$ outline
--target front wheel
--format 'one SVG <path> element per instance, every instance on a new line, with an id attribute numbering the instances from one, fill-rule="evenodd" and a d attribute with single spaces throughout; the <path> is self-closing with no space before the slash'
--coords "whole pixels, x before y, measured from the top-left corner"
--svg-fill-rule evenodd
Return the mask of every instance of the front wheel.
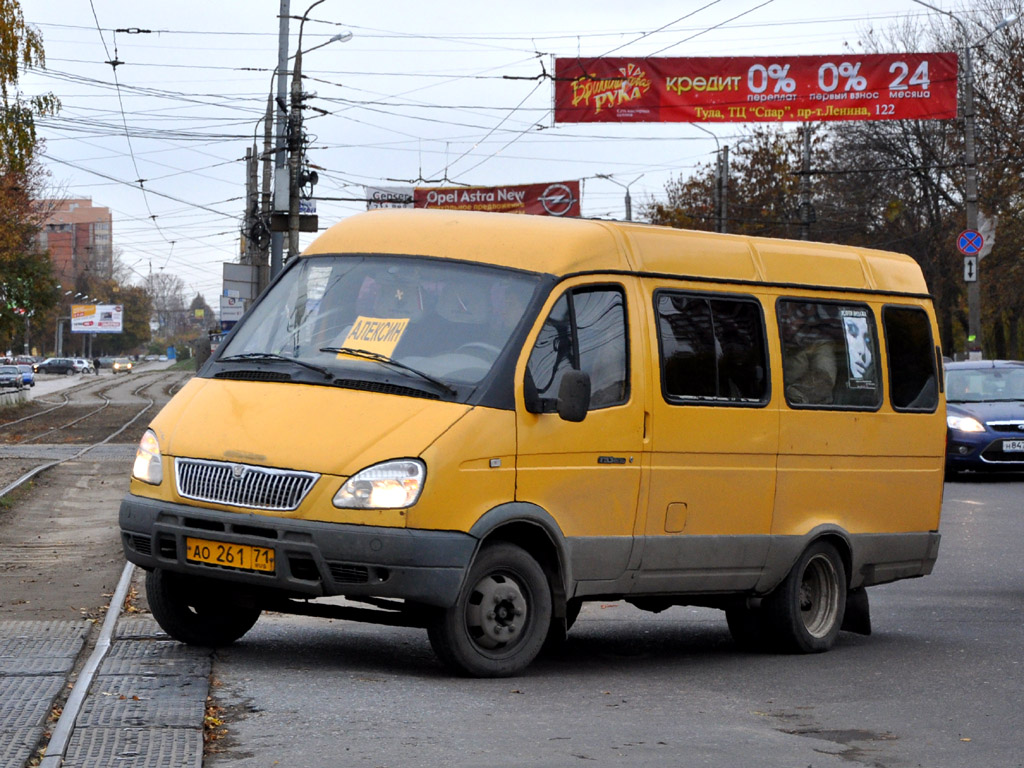
<path id="1" fill-rule="evenodd" d="M 762 601 L 762 608 L 780 650 L 801 653 L 825 652 L 832 647 L 843 623 L 846 604 L 847 584 L 844 564 L 835 547 L 827 542 L 818 541 L 805 550 L 783 582 Z"/>
<path id="2" fill-rule="evenodd" d="M 151 612 L 162 629 L 173 638 L 186 644 L 213 647 L 228 645 L 243 636 L 257 621 L 261 612 L 258 607 L 231 601 L 233 596 L 230 591 L 213 589 L 206 580 L 157 569 L 146 574 L 146 592 Z"/>
<path id="3" fill-rule="evenodd" d="M 482 549 L 472 566 L 454 606 L 439 611 L 427 630 L 432 648 L 444 664 L 458 673 L 476 677 L 506 677 L 519 673 L 533 661 L 543 646 L 551 623 L 552 603 L 549 583 L 539 564 L 523 549 L 515 545 L 500 543 Z"/>

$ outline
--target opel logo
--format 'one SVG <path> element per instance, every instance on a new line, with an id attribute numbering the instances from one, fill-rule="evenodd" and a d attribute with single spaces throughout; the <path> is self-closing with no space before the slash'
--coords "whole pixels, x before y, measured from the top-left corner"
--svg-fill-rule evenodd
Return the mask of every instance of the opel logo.
<path id="1" fill-rule="evenodd" d="M 1024 431 L 1024 422 L 1017 424 L 1017 429 L 1020 431 Z"/>
<path id="2" fill-rule="evenodd" d="M 568 186 L 564 184 L 558 183 L 547 187 L 539 199 L 543 207 L 549 215 L 556 216 L 564 216 L 572 209 L 573 205 L 577 202 Z"/>

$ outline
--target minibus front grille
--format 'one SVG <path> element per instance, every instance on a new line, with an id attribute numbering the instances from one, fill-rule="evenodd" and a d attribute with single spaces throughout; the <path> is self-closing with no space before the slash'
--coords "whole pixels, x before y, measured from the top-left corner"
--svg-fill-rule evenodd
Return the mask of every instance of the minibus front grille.
<path id="1" fill-rule="evenodd" d="M 178 492 L 183 498 L 261 510 L 290 511 L 297 509 L 320 475 L 315 473 L 275 469 L 243 464 L 183 458 L 175 458 L 175 473 Z"/>

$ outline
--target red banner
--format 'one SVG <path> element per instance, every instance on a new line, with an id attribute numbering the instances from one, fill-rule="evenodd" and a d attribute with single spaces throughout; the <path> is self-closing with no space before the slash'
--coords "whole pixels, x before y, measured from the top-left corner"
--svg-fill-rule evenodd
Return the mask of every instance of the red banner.
<path id="1" fill-rule="evenodd" d="M 506 213 L 548 215 L 563 217 L 577 217 L 581 216 L 579 180 L 555 183 L 489 187 L 452 187 L 418 188 L 414 189 L 414 208 L 435 208 L 500 212 Z"/>
<path id="2" fill-rule="evenodd" d="M 957 55 L 953 53 L 873 54 L 822 56 L 703 58 L 555 58 L 554 118 L 556 123 L 611 122 L 753 122 L 930 119 L 953 119 L 957 112 Z"/>

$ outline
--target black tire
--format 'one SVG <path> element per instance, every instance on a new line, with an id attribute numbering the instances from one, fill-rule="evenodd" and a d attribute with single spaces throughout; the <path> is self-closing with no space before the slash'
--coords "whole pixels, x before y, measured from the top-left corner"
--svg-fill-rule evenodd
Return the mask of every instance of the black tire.
<path id="1" fill-rule="evenodd" d="M 848 588 L 844 564 L 835 547 L 823 540 L 813 544 L 805 550 L 783 582 L 762 601 L 762 610 L 770 627 L 773 641 L 779 650 L 796 653 L 815 653 L 827 651 L 832 647 L 843 623 Z"/>
<path id="2" fill-rule="evenodd" d="M 462 590 L 454 606 L 438 611 L 428 628 L 428 635 L 432 648 L 443 663 L 457 673 L 477 677 L 507 677 L 521 672 L 533 661 L 543 646 L 551 625 L 552 603 L 550 586 L 541 567 L 526 551 L 515 545 L 500 543 L 482 548 L 470 569 Z"/>
<path id="3" fill-rule="evenodd" d="M 68 368 L 65 373 L 69 376 L 74 375 L 75 372 L 74 368 Z"/>
<path id="4" fill-rule="evenodd" d="M 162 629 L 173 638 L 186 644 L 213 647 L 228 645 L 243 636 L 257 621 L 261 612 L 259 608 L 232 600 L 232 592 L 213 588 L 205 580 L 157 569 L 146 574 L 146 592 L 151 612 Z"/>

